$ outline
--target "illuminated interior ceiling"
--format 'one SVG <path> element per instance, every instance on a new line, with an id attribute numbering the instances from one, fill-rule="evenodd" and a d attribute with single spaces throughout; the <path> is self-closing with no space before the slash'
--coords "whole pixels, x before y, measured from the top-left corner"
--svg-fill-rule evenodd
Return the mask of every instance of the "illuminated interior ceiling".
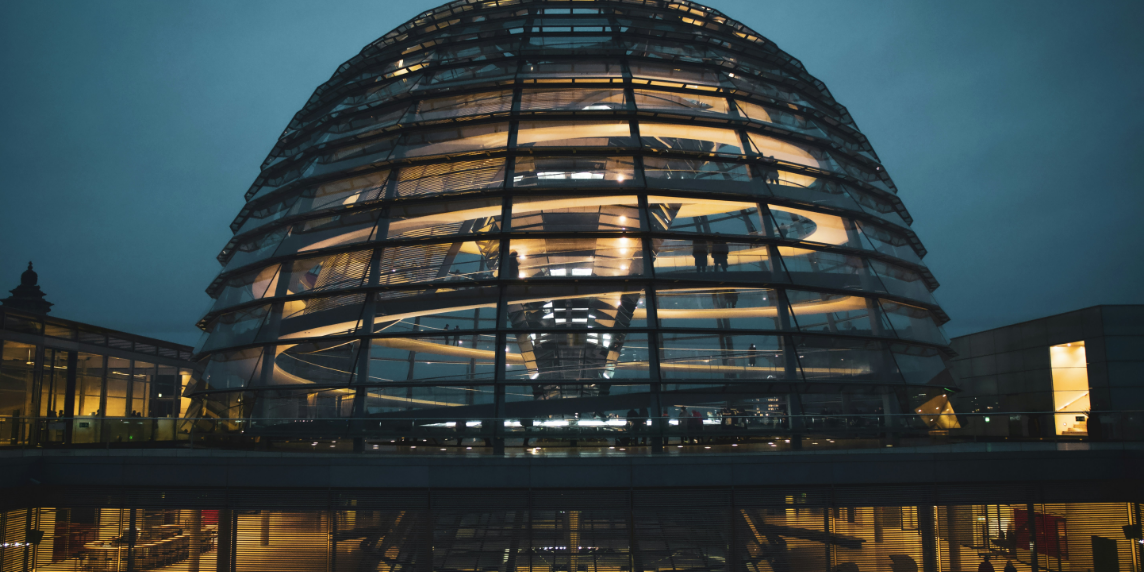
<path id="1" fill-rule="evenodd" d="M 1078 341 L 1049 347 L 1053 390 L 1055 430 L 1057 435 L 1074 434 L 1087 434 L 1087 420 L 1090 407 L 1090 391 L 1085 341 Z"/>
<path id="2" fill-rule="evenodd" d="M 292 119 L 264 164 L 231 228 L 236 234 L 219 257 L 224 269 L 208 290 L 216 302 L 202 319 L 197 392 L 207 409 L 245 391 L 241 415 L 273 416 L 282 400 L 361 399 L 347 415 L 374 416 L 505 399 L 487 388 L 506 383 L 533 387 L 531 399 L 591 397 L 597 412 L 619 382 L 637 395 L 662 382 L 729 388 L 748 380 L 798 382 L 793 391 L 817 392 L 852 382 L 887 388 L 933 384 L 945 374 L 948 342 L 939 328 L 948 318 L 930 295 L 938 284 L 920 261 L 925 254 L 894 184 L 845 108 L 795 60 L 738 22 L 690 1 L 642 5 L 602 0 L 583 6 L 541 1 L 509 5 L 455 2 L 426 13 L 380 38 L 339 69 Z M 579 414 L 575 399 L 568 399 L 566 414 Z M 925 404 L 945 413 L 949 400 Z"/>

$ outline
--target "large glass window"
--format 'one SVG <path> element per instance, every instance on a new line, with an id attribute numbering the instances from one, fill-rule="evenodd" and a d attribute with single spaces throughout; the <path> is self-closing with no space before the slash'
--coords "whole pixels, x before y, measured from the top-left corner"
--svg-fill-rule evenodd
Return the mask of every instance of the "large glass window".
<path id="1" fill-rule="evenodd" d="M 878 310 L 877 301 L 871 298 L 796 290 L 787 290 L 787 294 L 797 321 L 798 328 L 805 332 L 824 332 L 863 335 L 891 336 L 893 331 Z"/>
<path id="2" fill-rule="evenodd" d="M 378 199 L 382 196 L 390 171 L 382 171 L 340 180 L 308 188 L 302 192 L 254 209 L 239 230 L 239 234 L 281 218 Z"/>
<path id="3" fill-rule="evenodd" d="M 131 377 L 131 360 L 110 356 L 107 359 L 106 400 L 106 417 L 128 417 L 128 394 Z"/>
<path id="4" fill-rule="evenodd" d="M 269 341 L 275 338 L 287 339 L 352 334 L 359 328 L 365 297 L 362 292 L 335 296 L 328 296 L 286 301 L 283 306 L 281 319 L 278 323 L 278 331 L 260 334 L 259 339 Z"/>
<path id="5" fill-rule="evenodd" d="M 514 187 L 522 188 L 542 186 L 572 187 L 631 185 L 637 183 L 633 157 L 599 156 L 577 156 L 564 157 L 540 157 L 526 156 L 517 158 L 515 164 Z"/>
<path id="6" fill-rule="evenodd" d="M 540 89 L 526 90 L 522 91 L 521 112 L 546 111 L 599 111 L 622 110 L 626 109 L 626 102 L 625 93 L 622 89 L 600 88 L 562 88 L 558 89 Z"/>
<path id="7" fill-rule="evenodd" d="M 379 285 L 413 284 L 431 282 L 466 282 L 493 278 L 499 263 L 499 239 L 435 244 L 420 244 L 385 248 L 380 265 Z"/>
<path id="8" fill-rule="evenodd" d="M 270 296 L 275 296 L 279 275 L 280 264 L 273 264 L 262 269 L 243 273 L 229 278 L 224 283 L 224 287 L 217 297 L 212 309 L 221 309 Z"/>
<path id="9" fill-rule="evenodd" d="M 325 291 L 357 287 L 363 283 L 367 273 L 372 250 L 357 251 L 302 259 L 290 263 L 287 279 L 287 295 L 293 295 L 311 291 Z"/>
<path id="10" fill-rule="evenodd" d="M 528 333 L 522 332 L 509 337 L 505 376 L 507 380 L 530 380 L 534 383 L 552 380 L 577 381 L 620 379 L 646 379 L 648 375 L 648 347 L 646 335 L 604 330 L 588 330 L 579 332 L 548 333 L 544 332 Z"/>
<path id="11" fill-rule="evenodd" d="M 396 144 L 397 140 L 395 136 L 384 137 L 360 143 L 343 146 L 321 157 L 318 162 L 325 164 L 331 164 L 355 158 L 368 157 L 368 161 L 357 161 L 358 164 L 369 162 L 379 162 L 388 159 Z"/>
<path id="12" fill-rule="evenodd" d="M 760 245 L 741 243 L 731 243 L 719 238 L 711 239 L 703 238 L 694 240 L 654 239 L 655 258 L 654 263 L 656 275 L 660 277 L 686 276 L 692 278 L 720 279 L 723 272 L 748 273 L 755 273 L 755 280 L 772 281 L 774 269 L 766 245 Z M 746 274 L 740 277 L 745 279 Z"/>
<path id="13" fill-rule="evenodd" d="M 693 88 L 716 87 L 720 85 L 718 73 L 701 68 L 654 62 L 632 61 L 631 68 L 633 83 L 642 84 L 678 86 L 685 86 Z"/>
<path id="14" fill-rule="evenodd" d="M 644 295 L 641 290 L 626 291 L 607 286 L 568 284 L 510 286 L 506 292 L 505 327 L 517 329 L 540 328 L 575 329 L 617 329 L 646 326 L 646 311 Z"/>
<path id="15" fill-rule="evenodd" d="M 686 327 L 691 328 L 781 330 L 780 301 L 775 290 L 764 288 L 718 287 L 714 288 L 683 288 L 661 289 L 656 292 L 658 320 L 662 328 Z"/>
<path id="16" fill-rule="evenodd" d="M 18 417 L 35 415 L 30 410 L 35 370 L 36 346 L 12 341 L 3 341 L 2 363 L 0 363 L 0 415 Z"/>
<path id="17" fill-rule="evenodd" d="M 391 293 L 396 295 L 377 301 L 374 322 L 374 332 L 387 334 L 420 332 L 428 334 L 446 334 L 457 331 L 452 342 L 460 346 L 462 331 L 495 329 L 498 291 L 496 287 L 458 287 L 438 288 Z"/>
<path id="18" fill-rule="evenodd" d="M 433 423 L 440 432 L 463 438 L 466 432 L 477 433 L 481 430 L 481 418 L 491 417 L 495 390 L 490 386 L 474 386 L 460 385 L 438 386 L 410 386 L 370 387 L 366 393 L 365 410 L 369 415 L 380 418 L 381 427 L 396 429 L 407 429 L 412 427 L 410 419 L 423 418 L 425 424 Z M 445 412 L 456 407 L 482 405 L 488 406 L 486 411 L 467 410 L 456 418 Z M 392 419 L 384 419 L 392 414 Z"/>
<path id="19" fill-rule="evenodd" d="M 657 91 L 637 89 L 634 93 L 635 101 L 638 109 L 642 111 L 659 111 L 692 115 L 701 114 L 728 115 L 728 104 L 725 98 L 706 95 Z"/>
<path id="20" fill-rule="evenodd" d="M 151 391 L 156 373 L 155 364 L 136 361 L 133 365 L 131 396 L 131 408 L 130 415 L 136 417 L 149 417 L 149 410 Z"/>
<path id="21" fill-rule="evenodd" d="M 330 341 L 312 342 L 293 345 L 282 345 L 266 348 L 273 353 L 273 369 L 267 379 L 266 383 L 273 386 L 296 385 L 339 386 L 349 385 L 354 378 L 354 373 L 357 367 L 359 343 L 356 339 L 349 341 Z"/>
<path id="22" fill-rule="evenodd" d="M 798 350 L 799 360 L 806 380 L 857 381 L 878 381 L 884 383 L 897 382 L 899 378 L 895 364 L 882 341 L 816 336 L 807 336 L 794 338 Z"/>
<path id="23" fill-rule="evenodd" d="M 887 300 L 881 300 L 881 306 L 887 319 L 899 338 L 943 345 L 948 345 L 949 341 L 929 310 L 915 306 Z"/>
<path id="24" fill-rule="evenodd" d="M 420 101 L 411 112 L 410 121 L 430 121 L 476 115 L 482 115 L 508 112 L 511 108 L 513 94 L 511 90 L 472 94 L 456 95 Z"/>
<path id="25" fill-rule="evenodd" d="M 522 78 L 571 78 L 577 81 L 581 81 L 590 78 L 619 78 L 622 74 L 622 68 L 618 62 L 562 60 L 535 60 L 527 62 L 522 69 Z M 581 39 L 571 37 L 559 38 L 549 38 L 554 44 L 548 47 L 567 48 L 579 46 L 583 41 L 590 46 L 602 42 L 609 42 L 610 38 L 589 36 Z"/>
<path id="26" fill-rule="evenodd" d="M 735 155 L 743 154 L 742 145 L 738 132 L 728 129 L 689 125 L 644 122 L 640 121 L 641 140 L 644 146 L 652 149 Z"/>
<path id="27" fill-rule="evenodd" d="M 1091 408 L 1090 401 L 1090 393 L 1085 342 L 1079 341 L 1049 347 L 1053 391 L 1054 423 L 1056 435 L 1087 435 L 1088 412 Z"/>
<path id="28" fill-rule="evenodd" d="M 608 196 L 604 197 L 579 197 L 569 198 L 547 197 L 516 197 L 513 201 L 512 230 L 528 232 L 595 232 L 640 230 L 640 220 L 637 196 Z"/>
<path id="29" fill-rule="evenodd" d="M 625 121 L 521 122 L 518 130 L 517 141 L 517 148 L 542 147 L 572 147 L 576 146 L 597 147 L 634 147 L 629 121 Z"/>
<path id="30" fill-rule="evenodd" d="M 858 221 L 856 223 L 862 232 L 862 236 L 868 241 L 868 248 L 886 254 L 911 262 L 921 264 L 921 259 L 908 241 L 904 236 L 875 224 Z"/>
<path id="31" fill-rule="evenodd" d="M 371 341 L 369 378 L 365 383 L 415 382 L 449 382 L 493 379 L 495 366 L 495 335 L 481 334 L 473 342 L 473 336 L 460 336 L 459 340 L 452 336 L 439 336 L 376 338 Z M 509 360 L 520 359 L 510 355 Z"/>
<path id="32" fill-rule="evenodd" d="M 227 262 L 224 271 L 230 271 L 272 256 L 279 245 L 288 232 L 286 228 L 279 228 L 270 232 L 256 236 L 241 243 L 235 248 L 230 258 Z"/>
<path id="33" fill-rule="evenodd" d="M 436 201 L 411 205 L 395 204 L 389 208 L 386 237 L 390 239 L 403 238 L 424 238 L 436 236 L 464 235 L 490 233 L 498 231 L 500 227 L 502 206 L 501 199 L 472 199 L 457 201 Z"/>
<path id="34" fill-rule="evenodd" d="M 747 235 L 766 236 L 758 205 L 754 202 L 739 202 L 701 199 L 648 196 L 648 203 L 653 212 L 651 219 L 654 230 L 711 234 Z"/>
<path id="35" fill-rule="evenodd" d="M 870 259 L 870 264 L 889 293 L 936 305 L 933 296 L 920 273 L 908 268 L 874 259 Z"/>
<path id="36" fill-rule="evenodd" d="M 822 152 L 815 148 L 796 144 L 764 135 L 753 133 L 749 133 L 748 135 L 756 153 L 762 156 L 778 160 L 816 168 L 829 169 L 831 165 Z"/>
<path id="37" fill-rule="evenodd" d="M 514 239 L 511 243 L 505 276 L 512 278 L 515 270 L 516 277 L 529 279 L 553 277 L 634 276 L 642 274 L 642 250 L 639 239 L 626 237 L 612 238 L 561 238 L 539 239 Z"/>
<path id="38" fill-rule="evenodd" d="M 288 423 L 306 419 L 314 419 L 325 420 L 352 417 L 355 392 L 349 389 L 334 389 L 312 390 L 283 389 L 258 392 L 255 406 L 251 414 L 251 419 L 262 421 L 256 425 L 265 424 L 269 425 L 277 421 Z M 281 559 L 278 567 L 287 568 L 298 563 L 294 557 L 285 553 L 281 553 L 274 557 L 263 557 L 259 559 L 261 565 L 266 566 L 275 559 Z M 240 515 L 239 526 L 261 526 L 261 523 L 243 523 Z M 296 548 L 297 544 L 292 543 L 292 548 Z"/>
<path id="39" fill-rule="evenodd" d="M 80 353 L 77 357 L 77 373 L 76 386 L 77 392 L 73 414 L 77 416 L 98 416 L 101 412 L 101 401 L 105 368 L 104 356 L 96 354 Z"/>
<path id="40" fill-rule="evenodd" d="M 792 282 L 798 285 L 853 289 L 874 292 L 885 292 L 882 283 L 868 268 L 865 260 L 861 257 L 848 254 L 789 247 L 780 247 L 779 251 Z"/>
<path id="41" fill-rule="evenodd" d="M 434 73 L 429 81 L 422 83 L 422 87 L 427 88 L 449 83 L 463 83 L 480 82 L 511 78 L 515 75 L 516 63 L 512 61 L 498 61 L 451 68 L 438 71 Z"/>
<path id="42" fill-rule="evenodd" d="M 780 337 L 767 335 L 751 334 L 664 333 L 661 337 L 661 351 L 660 368 L 662 377 L 670 379 L 787 379 L 789 373 L 784 360 Z"/>
<path id="43" fill-rule="evenodd" d="M 413 166 L 402 168 L 398 174 L 397 193 L 398 197 L 420 196 L 453 193 L 467 191 L 502 188 L 504 179 L 504 159 L 497 158 Z"/>
<path id="44" fill-rule="evenodd" d="M 773 204 L 770 209 L 779 224 L 779 228 L 785 238 L 858 248 L 867 248 L 860 240 L 860 234 L 857 227 L 853 221 L 838 216 Z"/>
<path id="45" fill-rule="evenodd" d="M 270 305 L 262 305 L 220 315 L 212 320 L 205 331 L 206 344 L 197 350 L 202 351 L 248 343 L 252 342 L 266 318 Z"/>
<path id="46" fill-rule="evenodd" d="M 725 191 L 737 185 L 751 182 L 751 174 L 746 164 L 691 159 L 644 157 L 645 174 L 649 187 L 712 190 Z"/>
<path id="47" fill-rule="evenodd" d="M 471 152 L 500 148 L 507 146 L 509 129 L 507 123 L 496 123 L 477 125 L 458 125 L 435 129 L 427 129 L 409 133 L 404 136 L 399 156 L 406 158 Z"/>
<path id="48" fill-rule="evenodd" d="M 220 352 L 213 354 L 209 357 L 202 374 L 202 385 L 196 389 L 205 390 L 239 389 L 247 387 L 248 383 L 255 382 L 260 378 L 263 359 L 263 348 L 251 348 L 242 350 Z M 111 407 L 109 389 L 109 412 Z M 109 374 L 109 383 L 111 378 Z"/>
<path id="49" fill-rule="evenodd" d="M 314 218 L 291 225 L 279 248 L 273 254 L 279 256 L 320 250 L 368 241 L 373 238 L 374 227 L 382 211 L 378 209 L 345 212 L 318 218 Z"/>

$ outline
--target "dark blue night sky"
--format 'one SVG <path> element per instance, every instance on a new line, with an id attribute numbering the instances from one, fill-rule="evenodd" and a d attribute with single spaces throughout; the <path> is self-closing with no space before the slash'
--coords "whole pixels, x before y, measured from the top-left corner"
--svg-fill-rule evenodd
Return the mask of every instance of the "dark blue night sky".
<path id="1" fill-rule="evenodd" d="M 438 1 L 423 1 L 202 1 L 0 2 L 0 289 L 12 289 L 31 259 L 57 316 L 190 344 L 199 338 L 195 323 L 209 302 L 204 290 L 219 269 L 215 256 L 230 236 L 228 226 L 276 137 L 318 84 L 365 45 Z M 804 63 L 850 110 L 893 176 L 929 254 L 926 261 L 942 284 L 936 296 L 953 319 L 945 328 L 953 336 L 1097 304 L 1144 302 L 1144 223 L 1144 134 L 1144 2 L 820 1 L 713 0 L 710 5 L 758 30 Z"/>

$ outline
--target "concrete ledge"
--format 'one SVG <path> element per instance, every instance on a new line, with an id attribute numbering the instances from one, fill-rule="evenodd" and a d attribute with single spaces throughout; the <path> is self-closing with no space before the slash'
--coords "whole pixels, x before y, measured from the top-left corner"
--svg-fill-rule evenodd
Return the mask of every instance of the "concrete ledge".
<path id="1" fill-rule="evenodd" d="M 964 447 L 818 452 L 602 457 L 385 456 L 202 450 L 42 450 L 0 452 L 0 487 L 9 488 L 33 485 L 130 487 L 134 486 L 316 488 L 548 488 L 822 486 L 961 483 L 1039 483 L 1110 479 L 1130 479 L 1144 473 L 1144 446 L 1104 444 L 1079 447 L 1048 444 L 980 444 L 974 448 Z"/>

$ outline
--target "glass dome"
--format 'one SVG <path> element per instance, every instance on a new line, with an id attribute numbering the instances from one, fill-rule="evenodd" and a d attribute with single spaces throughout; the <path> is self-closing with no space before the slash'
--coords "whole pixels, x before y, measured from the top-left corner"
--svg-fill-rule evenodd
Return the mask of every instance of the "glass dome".
<path id="1" fill-rule="evenodd" d="M 265 162 L 231 228 L 235 234 L 219 256 L 223 269 L 208 290 L 214 303 L 203 318 L 191 415 L 252 422 L 244 430 L 298 427 L 302 419 L 311 433 L 342 427 L 361 440 L 411 438 L 453 432 L 459 444 L 526 446 L 531 438 L 562 442 L 660 445 L 694 423 L 762 432 L 800 429 L 792 419 L 805 414 L 894 415 L 941 403 L 952 382 L 944 361 L 950 352 L 940 325 L 949 319 L 931 296 L 938 284 L 921 261 L 925 253 L 891 179 L 847 111 L 798 61 L 752 30 L 710 8 L 684 1 L 458 1 L 425 13 L 382 37 L 340 67 L 292 119 Z M 645 438 L 617 437 L 635 423 Z"/>

